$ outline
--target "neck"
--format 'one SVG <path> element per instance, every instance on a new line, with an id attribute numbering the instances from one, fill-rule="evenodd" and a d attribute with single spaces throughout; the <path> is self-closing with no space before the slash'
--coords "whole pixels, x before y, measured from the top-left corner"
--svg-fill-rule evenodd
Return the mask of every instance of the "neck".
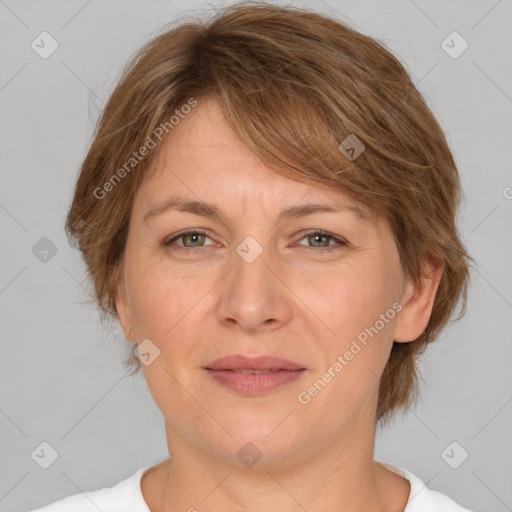
<path id="1" fill-rule="evenodd" d="M 151 496 L 144 496 L 152 512 L 161 512 L 224 510 L 245 510 L 253 512 L 284 512 L 333 510 L 356 512 L 403 512 L 409 495 L 409 483 L 373 460 L 374 438 L 375 432 L 361 432 L 348 438 L 342 435 L 337 442 L 316 447 L 310 450 L 299 449 L 289 457 L 263 458 L 250 468 L 243 467 L 237 459 L 233 460 L 222 457 L 217 453 L 198 448 L 195 444 L 183 440 L 170 425 L 166 425 L 168 442 L 172 456 L 164 465 L 160 480 Z"/>

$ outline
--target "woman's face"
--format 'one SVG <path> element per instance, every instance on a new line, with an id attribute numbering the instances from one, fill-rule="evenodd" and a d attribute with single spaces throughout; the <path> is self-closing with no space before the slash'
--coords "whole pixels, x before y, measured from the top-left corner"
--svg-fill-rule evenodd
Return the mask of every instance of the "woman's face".
<path id="1" fill-rule="evenodd" d="M 157 166 L 138 191 L 134 201 L 125 255 L 123 279 L 125 297 L 118 295 L 118 308 L 125 333 L 133 323 L 129 339 L 138 343 L 144 341 L 143 371 L 150 390 L 165 419 L 171 451 L 183 444 L 240 464 L 245 455 L 263 455 L 260 463 L 309 457 L 339 441 L 349 450 L 367 433 L 373 436 L 379 379 L 389 355 L 406 284 L 390 228 L 382 219 L 365 219 L 349 209 L 352 203 L 340 192 L 276 175 L 263 165 L 237 138 L 214 101 L 201 104 L 170 133 Z M 279 373 L 292 380 L 273 389 L 264 388 L 252 393 L 223 384 L 206 368 L 219 358 L 231 355 L 279 357 L 294 363 L 303 371 Z M 170 207 L 147 216 L 148 212 L 172 198 L 210 206 L 184 211 Z M 309 214 L 280 216 L 284 210 L 313 204 L 336 205 L 342 208 L 333 212 L 311 210 Z M 235 379 L 261 383 L 266 377 L 236 374 Z M 199 234 L 177 237 L 185 230 L 200 230 Z M 264 381 L 274 383 L 275 375 Z"/>

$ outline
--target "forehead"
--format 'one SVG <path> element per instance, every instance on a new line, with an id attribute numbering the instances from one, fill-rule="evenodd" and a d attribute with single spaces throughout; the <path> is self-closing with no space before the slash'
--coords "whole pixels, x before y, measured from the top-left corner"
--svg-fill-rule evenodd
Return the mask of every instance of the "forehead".
<path id="1" fill-rule="evenodd" d="M 375 222 L 375 214 L 342 191 L 305 177 L 281 174 L 265 165 L 239 138 L 229 124 L 216 101 L 209 99 L 202 102 L 175 127 L 163 142 L 138 193 L 138 202 L 144 211 L 144 215 L 174 203 L 213 203 L 221 208 L 230 209 L 235 203 L 241 204 L 244 211 L 256 203 L 261 207 L 280 210 L 293 205 L 298 209 L 312 203 L 327 205 L 354 213 L 367 222 Z M 190 208 L 201 210 L 201 206 L 196 205 Z"/>

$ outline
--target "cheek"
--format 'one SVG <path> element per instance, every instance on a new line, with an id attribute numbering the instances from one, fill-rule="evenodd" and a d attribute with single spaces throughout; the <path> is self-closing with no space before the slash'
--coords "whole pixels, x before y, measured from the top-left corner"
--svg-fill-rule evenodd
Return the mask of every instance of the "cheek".
<path id="1" fill-rule="evenodd" d="M 134 263 L 131 278 L 131 306 L 135 324 L 139 327 L 140 335 L 151 338 L 162 339 L 172 334 L 173 326 L 193 307 L 193 299 L 195 295 L 190 280 L 173 269 L 167 268 L 160 263 L 147 261 Z"/>
<path id="2" fill-rule="evenodd" d="M 182 389 L 193 389 L 190 379 L 194 372 L 187 373 L 196 360 L 194 353 L 195 344 L 193 340 L 198 337 L 198 326 L 200 322 L 201 307 L 199 300 L 204 293 L 189 279 L 168 271 L 162 271 L 161 267 L 153 268 L 146 264 L 133 282 L 132 297 L 132 305 L 138 328 L 137 334 L 140 340 L 148 338 L 158 347 L 159 355 L 150 365 L 142 366 L 146 382 L 154 400 L 168 421 L 172 421 L 182 408 L 187 408 L 189 416 L 201 417 L 201 412 L 189 394 Z"/>
<path id="3" fill-rule="evenodd" d="M 328 278 L 315 281 L 324 283 L 321 287 L 304 286 L 301 291 L 304 301 L 330 329 L 322 331 L 327 334 L 316 339 L 316 344 L 327 356 L 327 363 L 324 368 L 318 368 L 320 375 L 329 372 L 324 378 L 329 379 L 328 390 L 324 395 L 324 399 L 331 395 L 342 401 L 349 408 L 364 401 L 364 396 L 373 391 L 387 360 L 392 343 L 392 330 L 395 314 L 392 307 L 396 294 L 395 285 L 390 272 L 382 264 L 366 261 L 364 265 L 347 265 L 330 274 Z"/>
<path id="4" fill-rule="evenodd" d="M 295 286 L 302 301 L 309 308 L 329 327 L 329 332 L 339 340 L 346 341 L 374 323 L 391 305 L 393 295 L 386 278 L 386 273 L 382 266 L 371 261 L 365 261 L 361 260 L 361 264 L 347 264 L 297 280 Z"/>
<path id="5" fill-rule="evenodd" d="M 191 376 L 183 370 L 197 361 L 197 345 L 196 340 L 205 338 L 201 331 L 204 321 L 206 300 L 202 300 L 206 291 L 212 288 L 208 276 L 196 272 L 193 276 L 162 265 L 152 265 L 146 262 L 137 268 L 137 273 L 132 275 L 132 311 L 137 330 L 138 342 L 149 338 L 156 346 L 160 353 L 153 363 L 143 368 L 147 382 L 153 394 L 162 394 L 161 399 L 165 397 L 160 390 L 168 390 L 179 386 L 173 377 L 185 385 L 189 385 L 188 380 Z"/>

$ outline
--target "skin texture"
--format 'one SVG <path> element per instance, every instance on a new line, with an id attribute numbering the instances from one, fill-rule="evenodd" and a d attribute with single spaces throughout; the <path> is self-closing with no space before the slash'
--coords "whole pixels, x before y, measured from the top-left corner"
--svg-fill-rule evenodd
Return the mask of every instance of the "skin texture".
<path id="1" fill-rule="evenodd" d="M 150 469 L 142 479 L 142 493 L 152 512 L 181 510 L 279 512 L 320 510 L 402 512 L 409 496 L 409 482 L 373 461 L 376 409 L 379 380 L 394 341 L 407 342 L 417 339 L 427 325 L 442 269 L 424 268 L 429 277 L 416 287 L 404 276 L 389 224 L 381 217 L 367 223 L 354 212 L 318 213 L 275 223 L 280 211 L 291 206 L 339 200 L 351 204 L 342 192 L 278 175 L 255 157 L 230 128 L 215 100 L 205 100 L 173 129 L 135 197 L 117 301 L 120 322 L 128 341 L 138 343 L 148 338 L 160 349 L 160 356 L 142 369 L 150 391 L 163 415 L 171 458 Z M 220 385 L 202 368 L 219 357 L 234 354 L 250 356 L 272 355 L 292 361 L 307 369 L 297 381 L 260 396 L 244 396 Z M 374 324 L 395 302 L 403 304 L 400 312 L 307 404 L 298 403 L 297 394 L 308 389 L 348 348 L 360 332 Z M 225 215 L 224 221 L 170 209 L 144 222 L 145 212 L 173 195 L 215 204 Z M 248 235 L 254 238 L 264 251 L 249 264 L 235 250 Z M 241 463 L 236 454 L 249 441 L 263 454 L 261 460 L 249 469 Z M 208 236 L 185 236 L 166 248 L 160 244 L 186 229 L 204 229 Z M 310 235 L 320 229 L 349 244 L 329 253 L 322 253 L 324 246 L 334 246 L 337 240 Z"/>

